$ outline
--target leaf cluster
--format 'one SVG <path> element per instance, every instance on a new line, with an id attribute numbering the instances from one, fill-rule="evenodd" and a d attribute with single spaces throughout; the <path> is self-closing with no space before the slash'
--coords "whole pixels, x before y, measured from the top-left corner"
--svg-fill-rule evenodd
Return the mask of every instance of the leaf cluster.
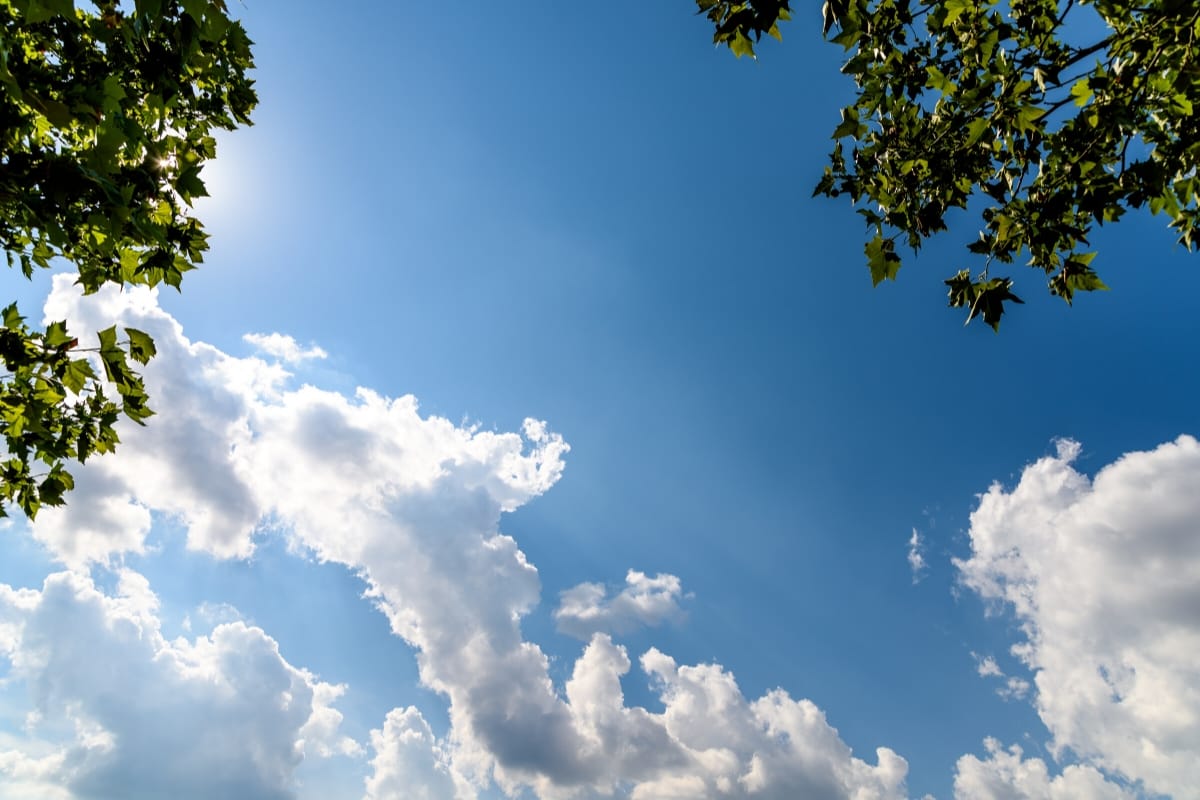
<path id="1" fill-rule="evenodd" d="M 73 0 L 0 0 L 0 239 L 8 264 L 30 278 L 35 269 L 69 261 L 86 293 L 96 292 L 105 283 L 180 286 L 183 274 L 202 261 L 208 237 L 188 206 L 206 193 L 200 170 L 217 153 L 213 132 L 246 124 L 257 99 L 248 73 L 253 67 L 250 41 L 240 23 L 230 19 L 224 0 L 97 0 L 80 9 Z M 41 505 L 59 503 L 72 482 L 64 463 L 111 450 L 118 440 L 113 425 L 120 414 L 141 423 L 150 413 L 142 381 L 129 362 L 145 363 L 155 352 L 150 336 L 129 328 L 121 345 L 113 328 L 101 333 L 97 348 L 80 348 L 61 322 L 39 331 L 28 328 L 14 305 L 4 312 L 0 351 L 7 371 L 0 378 L 0 431 L 6 451 L 0 481 L 0 515 L 11 501 L 32 517 Z"/>
<path id="2" fill-rule="evenodd" d="M 1200 128 L 1200 6 L 1190 0 L 826 0 L 824 31 L 848 53 L 841 71 L 855 81 L 856 95 L 833 132 L 836 143 L 814 194 L 849 197 L 869 228 L 865 252 L 874 282 L 895 278 L 901 264 L 897 243 L 915 252 L 925 239 L 945 230 L 955 209 L 978 213 L 982 224 L 978 239 L 966 245 L 981 267 L 961 270 L 947 281 L 951 304 L 997 328 L 1007 303 L 1020 301 L 1011 291 L 1013 279 L 991 277 L 990 267 L 1023 258 L 1046 276 L 1049 291 L 1070 304 L 1077 293 L 1107 288 L 1093 268 L 1088 238 L 1094 226 L 1117 221 L 1130 208 L 1166 214 L 1182 245 L 1192 250 L 1197 242 Z M 786 3 L 758 3 L 754 26 L 764 26 L 772 10 Z M 697 1 L 712 19 L 722 18 L 709 2 Z"/>
<path id="3" fill-rule="evenodd" d="M 141 423 L 153 413 L 146 404 L 146 393 L 140 376 L 130 368 L 129 359 L 145 365 L 156 351 L 148 334 L 126 327 L 127 341 L 118 344 L 115 326 L 100 332 L 98 348 L 80 348 L 78 339 L 71 337 L 64 322 L 53 322 L 43 331 L 30 330 L 14 304 L 3 310 L 0 331 L 0 356 L 5 370 L 0 383 L 0 428 L 4 433 L 6 454 L 0 466 L 0 513 L 6 504 L 15 502 L 31 518 L 41 506 L 62 504 L 64 492 L 73 487 L 73 478 L 63 464 L 68 460 L 83 462 L 93 454 L 110 452 L 120 440 L 114 427 L 121 414 Z M 109 398 L 95 368 L 97 362 L 108 385 L 116 388 L 116 398 Z"/>
<path id="4" fill-rule="evenodd" d="M 699 10 L 715 25 L 714 43 L 727 45 L 735 55 L 755 57 L 754 43 L 760 41 L 763 34 L 768 34 L 779 40 L 783 40 L 778 24 L 790 19 L 790 9 L 788 0 L 744 0 L 738 3 L 727 0 L 696 0 Z"/>

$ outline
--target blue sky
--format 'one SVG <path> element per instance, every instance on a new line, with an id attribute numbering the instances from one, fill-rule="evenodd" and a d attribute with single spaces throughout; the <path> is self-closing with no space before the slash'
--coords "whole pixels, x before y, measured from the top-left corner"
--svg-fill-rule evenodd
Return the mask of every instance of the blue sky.
<path id="1" fill-rule="evenodd" d="M 1160 220 L 1138 213 L 1096 234 L 1097 269 L 1112 288 L 1065 309 L 1034 272 L 1013 271 L 1023 299 L 997 334 L 947 308 L 941 280 L 957 270 L 976 229 L 967 217 L 904 266 L 898 282 L 873 289 L 862 257 L 863 230 L 848 204 L 810 197 L 850 88 L 806 11 L 754 62 L 712 48 L 706 23 L 685 3 L 471 5 L 366 3 L 350 8 L 255 0 L 238 9 L 256 46 L 257 124 L 223 139 L 201 211 L 213 249 L 180 293 L 105 295 L 90 303 L 47 276 L 15 289 L 28 316 L 42 302 L 78 330 L 112 317 L 154 332 L 162 353 L 146 374 L 160 414 L 112 457 L 85 468 L 70 508 L 7 528 L 0 570 L 0 772 L 19 797 L 106 797 L 111 792 L 288 797 L 794 797 L 1050 796 L 1184 796 L 1200 779 L 1188 754 L 1200 747 L 1196 614 L 1200 570 L 1194 302 L 1200 275 Z M 909 564 L 914 533 L 924 568 Z M 229 755 L 218 741 L 254 743 Z M 124 691 L 145 699 L 113 708 Z"/>

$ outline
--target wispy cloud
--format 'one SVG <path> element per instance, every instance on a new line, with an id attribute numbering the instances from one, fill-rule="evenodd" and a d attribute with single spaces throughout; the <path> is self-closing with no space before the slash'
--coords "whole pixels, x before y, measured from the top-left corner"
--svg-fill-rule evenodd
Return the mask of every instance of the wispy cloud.
<path id="1" fill-rule="evenodd" d="M 924 555 L 925 543 L 915 526 L 908 541 L 907 559 L 912 575 L 912 581 L 915 586 L 924 578 L 927 571 L 927 563 Z"/>
<path id="2" fill-rule="evenodd" d="M 1030 684 L 1027 680 L 1016 676 L 1007 675 L 992 656 L 981 656 L 973 651 L 971 655 L 977 662 L 977 672 L 981 677 L 1002 679 L 1002 685 L 995 690 L 999 696 L 1006 700 L 1017 700 L 1024 699 L 1029 692 Z"/>
<path id="3" fill-rule="evenodd" d="M 976 653 L 972 652 L 972 657 L 976 659 L 977 665 L 977 673 L 982 677 L 1004 677 L 1004 674 L 992 656 L 981 656 Z"/>
<path id="4" fill-rule="evenodd" d="M 278 333 L 263 334 L 253 333 L 243 335 L 243 340 L 255 347 L 258 351 L 277 358 L 286 363 L 299 363 L 306 360 L 323 359 L 327 358 L 327 352 L 317 346 L 306 348 L 299 345 L 293 337 Z"/>

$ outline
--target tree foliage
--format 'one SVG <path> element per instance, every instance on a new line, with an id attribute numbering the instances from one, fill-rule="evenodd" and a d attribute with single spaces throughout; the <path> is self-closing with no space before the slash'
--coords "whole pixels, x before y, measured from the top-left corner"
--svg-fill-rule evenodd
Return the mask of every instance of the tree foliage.
<path id="1" fill-rule="evenodd" d="M 948 280 L 950 304 L 996 328 L 1008 303 L 1022 301 L 1012 292 L 1013 278 L 992 276 L 993 266 L 1023 258 L 1046 275 L 1050 292 L 1071 304 L 1077 292 L 1107 289 L 1093 268 L 1088 238 L 1094 226 L 1118 220 L 1131 207 L 1166 215 L 1180 242 L 1191 251 L 1197 243 L 1200 140 L 1200 6 L 1194 0 L 826 0 L 823 9 L 823 34 L 848 53 L 841 71 L 853 79 L 857 93 L 832 134 L 836 143 L 814 194 L 849 197 L 867 224 L 866 258 L 874 284 L 896 277 L 901 261 L 898 245 L 915 252 L 926 238 L 945 230 L 952 209 L 978 212 L 983 228 L 967 248 L 974 258 Z M 778 22 L 790 18 L 789 0 L 697 0 L 698 7 L 715 24 L 715 42 L 727 44 L 736 55 L 751 55 L 763 34 L 779 35 Z"/>
<path id="2" fill-rule="evenodd" d="M 95 292 L 106 283 L 179 286 L 183 274 L 200 262 L 208 240 L 200 223 L 188 210 L 192 199 L 206 194 L 200 168 L 215 155 L 214 131 L 246 124 L 257 99 L 247 72 L 253 67 L 249 40 L 240 23 L 230 19 L 224 0 L 98 0 L 81 9 L 71 0 L 0 0 L 0 239 L 9 265 L 30 278 L 35 270 L 69 262 L 85 292 Z M 81 346 L 60 321 L 39 329 L 28 327 L 14 303 L 4 310 L 0 322 L 0 427 L 5 452 L 0 457 L 0 515 L 14 502 L 31 518 L 42 505 L 60 504 L 73 483 L 66 464 L 112 450 L 119 440 L 114 426 L 121 414 L 140 423 L 151 414 L 142 381 L 130 362 L 144 364 L 156 353 L 149 335 L 134 329 L 101 331 L 97 346 Z"/>

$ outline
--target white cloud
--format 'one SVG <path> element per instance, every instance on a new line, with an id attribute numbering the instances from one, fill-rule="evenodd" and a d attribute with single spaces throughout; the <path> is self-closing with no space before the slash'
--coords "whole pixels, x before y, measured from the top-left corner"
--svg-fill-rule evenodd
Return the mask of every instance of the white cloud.
<path id="1" fill-rule="evenodd" d="M 313 706 L 311 715 L 300 731 L 299 745 L 305 755 L 311 754 L 319 757 L 326 758 L 337 755 L 358 756 L 364 753 L 363 746 L 350 737 L 340 734 L 340 727 L 344 717 L 332 704 L 346 692 L 346 684 L 333 684 L 322 682 L 312 682 Z"/>
<path id="2" fill-rule="evenodd" d="M 185 632 L 191 632 L 196 624 L 193 620 L 193 614 L 203 630 L 211 630 L 215 625 L 244 620 L 243 616 L 237 608 L 227 603 L 221 602 L 214 603 L 206 601 L 199 604 L 192 613 L 185 615 L 181 625 Z"/>
<path id="3" fill-rule="evenodd" d="M 1029 682 L 1021 677 L 1007 675 L 999 666 L 993 656 L 980 656 L 972 651 L 972 655 L 976 660 L 978 673 L 981 677 L 1002 679 L 1003 683 L 996 691 L 999 696 L 1007 700 L 1024 699 L 1031 688 Z"/>
<path id="4" fill-rule="evenodd" d="M 604 585 L 597 583 L 583 583 L 562 592 L 560 596 L 560 604 L 553 614 L 559 631 L 586 641 L 596 632 L 626 633 L 643 626 L 652 627 L 681 619 L 684 613 L 678 604 L 683 595 L 680 579 L 674 575 L 662 573 L 652 577 L 635 570 L 628 570 L 625 581 L 626 585 L 618 594 L 610 598 Z"/>
<path id="5" fill-rule="evenodd" d="M 977 673 L 982 677 L 1004 677 L 1004 673 L 1000 668 L 995 660 L 993 656 L 980 657 L 978 654 L 972 653 L 977 662 Z"/>
<path id="6" fill-rule="evenodd" d="M 0 756 L 0 776 L 23 787 L 22 796 L 90 798 L 181 798 L 239 797 L 251 800 L 292 797 L 293 774 L 307 751 L 347 749 L 337 730 L 342 715 L 329 705 L 342 691 L 287 663 L 266 633 L 239 622 L 218 626 L 208 638 L 165 640 L 160 631 L 157 599 L 143 576 L 124 570 L 113 596 L 102 594 L 87 576 L 65 571 L 47 577 L 40 592 L 0 585 L 0 617 L 7 633 L 0 641 L 0 655 L 9 659 L 12 677 L 28 686 L 33 710 L 25 741 L 6 740 Z"/>
<path id="7" fill-rule="evenodd" d="M 908 543 L 907 558 L 912 574 L 912 580 L 914 585 L 920 582 L 924 577 L 927 570 L 927 564 L 924 554 L 924 542 L 917 529 L 913 528 Z"/>
<path id="8" fill-rule="evenodd" d="M 1107 780 L 1104 775 L 1094 768 L 1086 765 L 1067 765 L 1059 775 L 1051 777 L 1047 765 L 1043 760 L 1035 758 L 1023 759 L 1022 749 L 1014 744 L 1006 751 L 996 739 L 986 739 L 985 746 L 987 757 L 982 760 L 973 755 L 964 755 L 957 763 L 954 786 L 957 800 L 1072 800 L 1134 800 L 1135 794 Z"/>
<path id="9" fill-rule="evenodd" d="M 776 690 L 756 700 L 747 699 L 720 665 L 682 666 L 653 649 L 640 660 L 665 706 L 661 713 L 626 705 L 619 680 L 632 666 L 626 651 L 601 632 L 592 636 L 564 688 L 552 684 L 545 653 L 522 636 L 521 619 L 541 600 L 538 571 L 499 526 L 501 516 L 550 488 L 562 474 L 567 445 L 541 422 L 526 420 L 522 435 L 459 427 L 445 419 L 421 416 L 414 397 L 390 399 L 361 388 L 352 398 L 310 386 L 288 388 L 282 368 L 256 359 L 236 359 L 200 343 L 191 343 L 144 289 L 80 298 L 66 282 L 58 281 L 48 306 L 75 331 L 121 319 L 154 335 L 161 354 L 145 375 L 158 415 L 144 433 L 128 428 L 118 457 L 95 460 L 79 471 L 80 486 L 99 480 L 130 509 L 174 513 L 188 529 L 188 546 L 225 558 L 252 552 L 254 526 L 266 518 L 290 531 L 296 545 L 357 571 L 396 632 L 415 647 L 421 682 L 448 699 L 450 730 L 439 742 L 411 712 L 393 712 L 375 737 L 371 791 L 382 794 L 398 775 L 424 776 L 430 797 L 445 792 L 450 780 L 463 797 L 493 781 L 511 793 L 528 786 L 545 799 L 618 791 L 640 798 L 689 797 L 904 797 L 905 761 L 886 747 L 877 750 L 875 766 L 855 757 L 815 705 Z M 37 536 L 67 561 L 103 560 L 145 546 L 141 527 L 131 533 L 116 516 L 77 535 L 90 509 L 75 502 L 65 510 L 44 510 L 33 527 Z M 678 578 L 630 573 L 625 590 L 588 606 L 610 627 L 662 620 L 678 609 Z M 239 622 L 213 632 L 247 630 Z"/>
<path id="10" fill-rule="evenodd" d="M 993 485 L 970 518 L 971 556 L 957 563 L 963 583 L 987 601 L 1013 609 L 1023 635 L 1012 651 L 1034 674 L 1034 703 L 1051 734 L 1054 753 L 1070 750 L 1085 763 L 1143 784 L 1148 792 L 1189 797 L 1200 781 L 1200 607 L 1200 446 L 1190 435 L 1150 451 L 1129 453 L 1100 470 L 1092 481 L 1071 466 L 1081 450 L 1075 442 L 1059 442 L 1057 453 L 1028 466 L 1012 491 Z"/>
<path id="11" fill-rule="evenodd" d="M 893 798 L 905 798 L 906 761 L 888 748 L 876 749 L 876 766 L 855 758 L 815 704 L 807 700 L 794 700 L 779 688 L 750 703 L 740 692 L 732 676 L 718 665 L 678 666 L 670 658 L 653 649 L 643 656 L 642 667 L 658 681 L 667 730 L 692 758 L 691 766 L 667 775 L 672 781 L 688 777 L 704 779 L 706 791 L 696 796 L 708 797 L 723 796 L 765 798 Z M 658 796 L 655 791 L 646 791 L 646 797 Z"/>
<path id="12" fill-rule="evenodd" d="M 416 708 L 410 707 L 403 709 L 394 709 L 387 716 L 383 728 L 371 731 L 371 745 L 376 755 L 372 760 L 373 773 L 367 780 L 365 800 L 392 800 L 396 798 L 409 798 L 413 800 L 443 800 L 454 797 L 456 793 L 454 781 L 450 774 L 448 754 L 434 736 L 428 724 Z"/>
<path id="13" fill-rule="evenodd" d="M 300 346 L 293 337 L 277 333 L 266 334 L 251 333 L 243 335 L 243 340 L 255 347 L 258 351 L 277 358 L 286 363 L 296 364 L 306 360 L 323 359 L 327 358 L 327 353 L 322 348 L 315 346 L 306 349 Z"/>
<path id="14" fill-rule="evenodd" d="M 1022 678 L 1014 676 L 1007 676 L 1003 686 L 996 691 L 1003 699 L 1010 700 L 1018 700 L 1023 699 L 1027 696 L 1030 689 L 1030 683 Z"/>
<path id="15" fill-rule="evenodd" d="M 146 427 L 128 424 L 121 426 L 121 458 L 94 458 L 76 474 L 76 488 L 65 507 L 44 509 L 33 526 L 34 534 L 67 563 L 77 567 L 95 561 L 103 562 L 123 552 L 142 552 L 151 521 L 149 509 L 179 516 L 188 528 L 188 547 L 224 557 L 247 556 L 252 552 L 251 534 L 261 512 L 248 480 L 238 472 L 238 448 L 247 445 L 250 435 L 246 427 L 247 403 L 252 396 L 266 402 L 287 374 L 280 368 L 255 359 L 233 359 L 207 345 L 186 340 L 178 323 L 157 306 L 156 293 L 150 290 L 102 291 L 81 302 L 67 275 L 57 275 L 46 305 L 46 319 L 67 319 L 70 330 L 86 341 L 91 332 L 118 321 L 152 334 L 159 354 L 144 371 L 147 384 L 154 387 L 152 406 L 158 413 Z"/>
<path id="16" fill-rule="evenodd" d="M 16 749 L 5 749 L 6 742 L 0 741 L 0 772 L 5 790 L 11 792 L 11 796 L 31 800 L 71 800 L 71 795 L 68 790 L 54 782 L 55 776 L 61 772 L 66 753 L 58 752 L 44 756 L 33 756 Z"/>

